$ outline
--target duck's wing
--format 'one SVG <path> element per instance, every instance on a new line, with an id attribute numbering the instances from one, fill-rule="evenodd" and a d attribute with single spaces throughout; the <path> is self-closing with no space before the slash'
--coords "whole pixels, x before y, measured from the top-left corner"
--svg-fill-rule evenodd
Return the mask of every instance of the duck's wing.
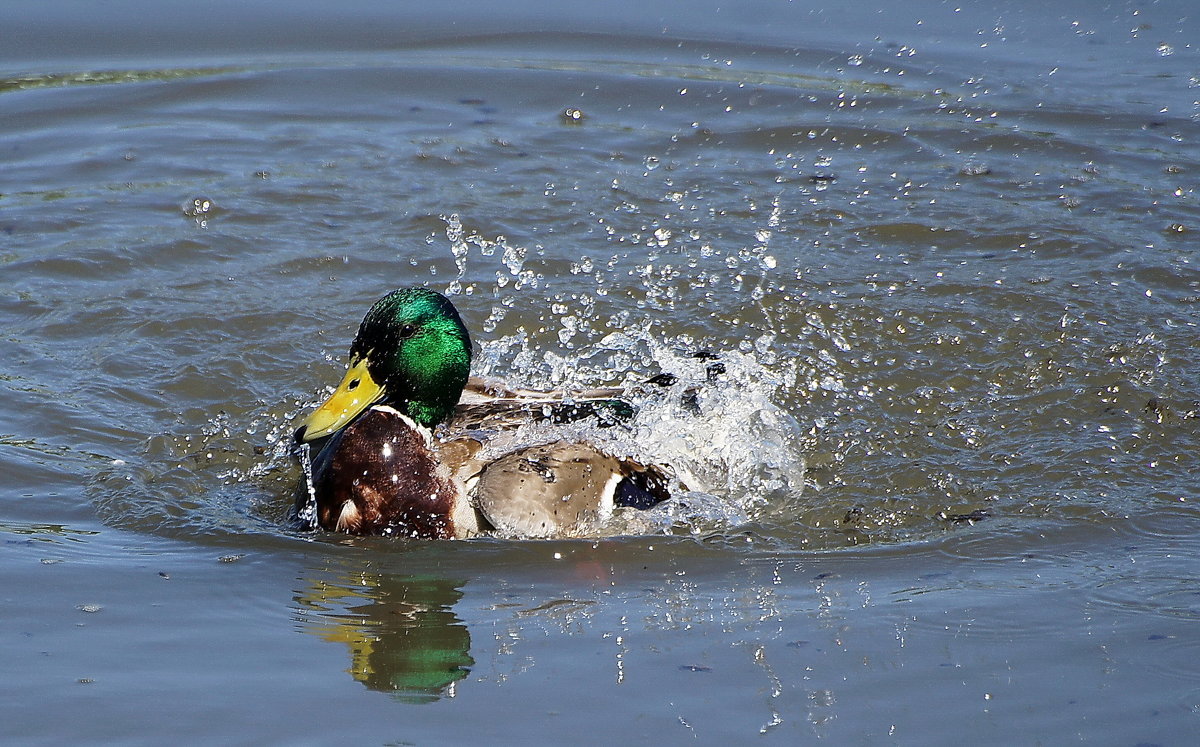
<path id="1" fill-rule="evenodd" d="M 623 399 L 624 389 L 613 387 L 568 392 L 564 391 L 544 391 L 510 387 L 477 377 L 470 377 L 448 426 L 454 431 L 497 431 L 515 427 L 523 423 L 541 420 L 564 423 L 595 417 L 605 426 L 627 421 L 634 415 L 634 407 Z"/>
<path id="2" fill-rule="evenodd" d="M 590 445 L 560 441 L 516 450 L 486 465 L 468 486 L 476 508 L 501 533 L 525 537 L 563 537 L 588 535 L 608 520 L 617 506 L 650 507 L 669 497 L 667 486 L 669 479 L 663 469 L 608 455 Z"/>
<path id="3" fill-rule="evenodd" d="M 496 380 L 471 375 L 465 385 L 463 397 L 460 402 L 487 400 L 508 400 L 553 402 L 565 399 L 602 399 L 622 396 L 625 390 L 620 387 L 598 388 L 574 391 L 554 390 L 550 391 L 508 386 Z"/>

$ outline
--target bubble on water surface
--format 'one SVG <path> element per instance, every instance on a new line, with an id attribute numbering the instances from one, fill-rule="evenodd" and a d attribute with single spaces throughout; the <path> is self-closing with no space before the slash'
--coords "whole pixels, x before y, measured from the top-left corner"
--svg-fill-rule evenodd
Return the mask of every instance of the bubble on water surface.
<path id="1" fill-rule="evenodd" d="M 185 201 L 181 206 L 182 213 L 188 217 L 193 218 L 197 225 L 202 228 L 206 228 L 210 219 L 214 217 L 219 212 L 216 204 L 212 199 L 202 196 L 198 196 Z"/>

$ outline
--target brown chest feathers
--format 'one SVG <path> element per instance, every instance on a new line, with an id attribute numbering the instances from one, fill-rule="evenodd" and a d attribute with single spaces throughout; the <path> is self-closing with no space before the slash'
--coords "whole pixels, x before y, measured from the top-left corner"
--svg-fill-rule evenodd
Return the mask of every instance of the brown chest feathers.
<path id="1" fill-rule="evenodd" d="M 456 509 L 459 503 L 460 488 L 447 469 L 438 462 L 426 432 L 393 408 L 375 407 L 330 439 L 313 463 L 318 524 L 324 529 L 355 534 L 376 534 L 392 531 L 405 536 L 443 539 L 461 536 L 468 528 L 456 526 Z"/>

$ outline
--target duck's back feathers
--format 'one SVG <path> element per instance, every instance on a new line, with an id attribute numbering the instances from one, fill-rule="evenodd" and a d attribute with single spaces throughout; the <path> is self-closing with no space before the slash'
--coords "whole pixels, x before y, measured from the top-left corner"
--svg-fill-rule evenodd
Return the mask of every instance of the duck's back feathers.
<path id="1" fill-rule="evenodd" d="M 493 527 L 506 535 L 528 537 L 586 536 L 611 518 L 616 505 L 634 505 L 648 507 L 666 499 L 667 477 L 653 467 L 648 468 L 630 460 L 613 457 L 588 444 L 559 441 L 552 443 L 524 448 L 501 457 L 484 467 L 477 479 L 468 483 L 474 504 Z"/>
<path id="2" fill-rule="evenodd" d="M 455 431 L 496 431 L 510 429 L 524 423 L 539 421 L 567 423 L 595 416 L 602 427 L 630 420 L 634 414 L 634 408 L 621 397 L 627 393 L 622 388 L 602 388 L 569 392 L 559 391 L 544 391 L 509 387 L 477 377 L 470 377 L 448 424 Z"/>

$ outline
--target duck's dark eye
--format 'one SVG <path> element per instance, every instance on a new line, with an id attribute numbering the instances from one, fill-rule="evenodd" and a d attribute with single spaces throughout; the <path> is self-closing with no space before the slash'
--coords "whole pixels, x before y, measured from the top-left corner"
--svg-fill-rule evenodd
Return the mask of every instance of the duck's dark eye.
<path id="1" fill-rule="evenodd" d="M 415 330 L 415 326 L 411 324 L 406 324 L 401 328 L 400 332 L 400 336 L 405 338 L 410 337 L 414 334 Z"/>
<path id="2" fill-rule="evenodd" d="M 355 379 L 350 381 L 347 385 L 347 391 L 353 391 L 358 387 L 360 383 L 360 379 Z"/>

